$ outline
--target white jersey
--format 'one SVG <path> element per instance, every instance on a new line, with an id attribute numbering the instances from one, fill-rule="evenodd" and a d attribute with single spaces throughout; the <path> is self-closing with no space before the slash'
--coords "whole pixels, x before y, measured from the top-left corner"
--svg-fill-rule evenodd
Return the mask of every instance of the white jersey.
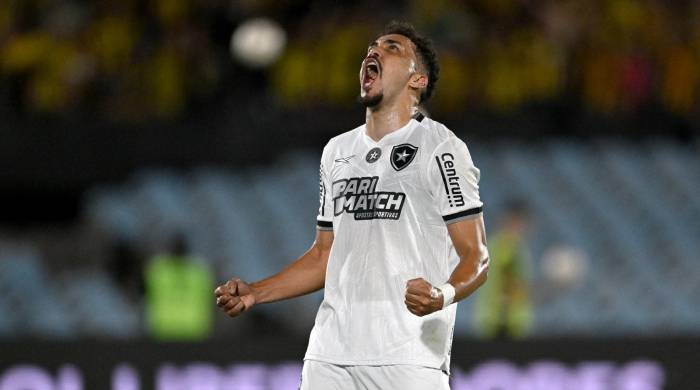
<path id="1" fill-rule="evenodd" d="M 365 125 L 331 139 L 324 149 L 320 169 L 320 207 L 317 219 L 318 229 L 334 231 L 334 237 L 326 273 L 324 299 L 319 309 L 305 358 L 342 365 L 378 365 L 411 364 L 449 371 L 450 352 L 457 304 L 421 318 L 409 312 L 404 303 L 407 280 L 421 277 L 437 287 L 447 281 L 459 260 L 448 233 L 446 224 L 480 215 L 482 207 L 478 192 L 479 170 L 475 167 L 465 144 L 443 125 L 419 114 L 406 125 L 375 142 L 366 133 Z"/>

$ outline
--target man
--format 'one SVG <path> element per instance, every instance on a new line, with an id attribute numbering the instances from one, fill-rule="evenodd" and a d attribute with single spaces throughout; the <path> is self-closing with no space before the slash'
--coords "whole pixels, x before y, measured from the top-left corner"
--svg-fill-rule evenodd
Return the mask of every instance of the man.
<path id="1" fill-rule="evenodd" d="M 211 333 L 213 322 L 211 306 L 206 304 L 210 298 L 211 288 L 214 284 L 214 279 L 207 263 L 190 252 L 187 242 L 187 237 L 182 233 L 176 233 L 172 238 L 167 251 L 156 255 L 144 269 L 145 288 L 145 304 L 146 324 L 151 336 L 155 339 L 163 341 L 194 341 L 206 339 Z"/>
<path id="2" fill-rule="evenodd" d="M 438 77 L 438 65 L 432 44 L 407 24 L 393 22 L 388 25 L 384 34 L 371 43 L 360 70 L 361 102 L 366 108 L 366 124 L 332 139 L 324 149 L 320 169 L 320 204 L 315 242 L 307 252 L 281 272 L 269 278 L 250 284 L 235 278 L 216 289 L 217 303 L 229 316 L 236 316 L 257 304 L 281 300 L 325 289 L 305 358 L 300 389 L 321 390 L 344 389 L 448 389 L 449 362 L 456 306 L 451 304 L 471 295 L 485 280 L 488 257 L 478 187 L 479 171 L 473 164 L 466 145 L 444 126 L 421 115 L 416 108 L 430 97 Z"/>

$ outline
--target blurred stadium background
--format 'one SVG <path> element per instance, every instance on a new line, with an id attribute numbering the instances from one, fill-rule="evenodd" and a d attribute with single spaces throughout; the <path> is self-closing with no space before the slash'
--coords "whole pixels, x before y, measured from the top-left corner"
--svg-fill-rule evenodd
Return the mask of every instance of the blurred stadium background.
<path id="1" fill-rule="evenodd" d="M 215 311 L 211 289 L 233 275 L 253 281 L 275 272 L 302 253 L 314 239 L 318 162 L 323 145 L 330 137 L 361 124 L 364 110 L 357 104 L 359 66 L 367 45 L 389 19 L 407 19 L 436 42 L 443 71 L 434 98 L 424 109 L 465 139 L 482 174 L 481 191 L 494 259 L 505 258 L 491 288 L 460 304 L 453 351 L 453 389 L 698 389 L 700 356 L 700 5 L 698 1 L 622 0 L 324 1 L 206 0 L 4 0 L 0 2 L 0 324 L 0 390 L 157 389 L 295 389 L 306 342 L 321 294 L 261 307 L 233 321 Z M 528 212 L 510 236 L 512 204 Z M 515 292 L 493 290 L 510 279 Z"/>

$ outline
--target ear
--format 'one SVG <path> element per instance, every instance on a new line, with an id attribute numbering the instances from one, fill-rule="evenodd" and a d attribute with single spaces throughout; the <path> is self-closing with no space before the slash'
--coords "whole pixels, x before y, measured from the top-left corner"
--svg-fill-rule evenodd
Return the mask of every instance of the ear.
<path id="1" fill-rule="evenodd" d="M 409 81 L 409 85 L 411 88 L 418 89 L 423 89 L 427 87 L 428 83 L 428 78 L 425 74 L 415 73 L 410 77 Z"/>

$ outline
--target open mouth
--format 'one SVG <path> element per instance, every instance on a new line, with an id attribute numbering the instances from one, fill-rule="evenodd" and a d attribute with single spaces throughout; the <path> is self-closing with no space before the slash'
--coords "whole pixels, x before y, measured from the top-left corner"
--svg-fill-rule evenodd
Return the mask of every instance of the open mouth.
<path id="1" fill-rule="evenodd" d="M 363 88 L 367 90 L 378 77 L 379 79 L 381 72 L 381 65 L 377 60 L 373 58 L 365 59 L 362 82 Z"/>

